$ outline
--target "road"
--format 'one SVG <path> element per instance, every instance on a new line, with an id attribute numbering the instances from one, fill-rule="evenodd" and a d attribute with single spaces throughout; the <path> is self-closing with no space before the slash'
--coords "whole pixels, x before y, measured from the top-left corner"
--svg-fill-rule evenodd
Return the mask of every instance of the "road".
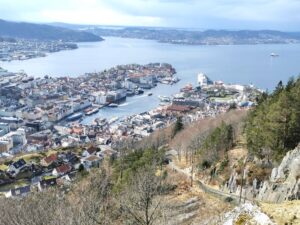
<path id="1" fill-rule="evenodd" d="M 239 202 L 239 196 L 234 194 L 228 193 L 223 192 L 219 190 L 217 190 L 205 184 L 199 180 L 195 179 L 193 180 L 199 185 L 199 186 L 203 191 L 207 193 L 222 199 L 225 200 L 226 198 L 230 198 L 232 199 L 232 203 L 237 205 Z M 185 175 L 189 178 L 191 178 L 191 176 L 190 169 L 182 169 L 175 165 L 173 161 L 169 163 L 169 167 L 174 171 L 176 171 Z M 193 177 L 195 178 L 195 176 Z"/>

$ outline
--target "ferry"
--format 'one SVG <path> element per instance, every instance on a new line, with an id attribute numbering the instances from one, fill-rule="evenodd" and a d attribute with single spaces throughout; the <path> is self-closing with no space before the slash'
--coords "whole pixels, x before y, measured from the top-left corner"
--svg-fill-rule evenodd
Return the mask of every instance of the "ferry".
<path id="1" fill-rule="evenodd" d="M 278 57 L 280 55 L 276 53 L 271 53 L 270 56 L 273 57 Z"/>
<path id="2" fill-rule="evenodd" d="M 89 109 L 85 111 L 85 115 L 89 116 L 98 112 L 99 112 L 99 108 L 93 108 Z"/>
<path id="3" fill-rule="evenodd" d="M 170 102 L 171 101 L 170 97 L 166 96 L 160 96 L 162 95 L 158 96 L 158 98 L 159 98 L 161 102 Z"/>
<path id="4" fill-rule="evenodd" d="M 67 118 L 68 121 L 72 121 L 80 119 L 83 115 L 83 113 L 76 113 L 68 117 Z"/>

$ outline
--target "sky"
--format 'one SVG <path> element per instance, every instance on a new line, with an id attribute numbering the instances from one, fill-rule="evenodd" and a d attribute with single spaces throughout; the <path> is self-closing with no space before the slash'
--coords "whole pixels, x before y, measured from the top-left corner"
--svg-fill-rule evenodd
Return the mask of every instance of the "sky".
<path id="1" fill-rule="evenodd" d="M 0 0 L 0 18 L 13 21 L 23 21 L 43 23 L 54 22 L 61 22 L 77 24 L 144 26 L 172 27 L 183 28 L 218 29 L 270 29 L 296 31 L 300 31 L 300 0 Z"/>

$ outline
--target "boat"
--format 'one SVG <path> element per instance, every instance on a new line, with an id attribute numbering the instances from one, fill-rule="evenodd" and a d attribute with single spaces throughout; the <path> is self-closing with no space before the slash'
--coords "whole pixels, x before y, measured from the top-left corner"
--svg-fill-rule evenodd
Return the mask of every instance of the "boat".
<path id="1" fill-rule="evenodd" d="M 99 110 L 99 108 L 94 108 L 87 110 L 85 113 L 85 115 L 89 116 L 98 112 Z"/>
<path id="2" fill-rule="evenodd" d="M 135 90 L 135 94 L 138 95 L 143 94 L 145 92 L 140 88 L 139 88 Z"/>
<path id="3" fill-rule="evenodd" d="M 159 95 L 158 98 L 159 98 L 161 102 L 170 102 L 171 101 L 170 97 L 166 96 L 163 96 Z"/>
<path id="4" fill-rule="evenodd" d="M 150 92 L 146 95 L 151 96 L 154 94 L 151 92 Z"/>
<path id="5" fill-rule="evenodd" d="M 270 56 L 273 57 L 278 57 L 280 55 L 276 53 L 271 53 Z"/>
<path id="6" fill-rule="evenodd" d="M 118 107 L 118 104 L 114 103 L 111 103 L 107 106 L 110 107 Z"/>
<path id="7" fill-rule="evenodd" d="M 67 118 L 68 121 L 72 121 L 77 120 L 83 116 L 83 113 L 76 113 L 68 117 Z"/>

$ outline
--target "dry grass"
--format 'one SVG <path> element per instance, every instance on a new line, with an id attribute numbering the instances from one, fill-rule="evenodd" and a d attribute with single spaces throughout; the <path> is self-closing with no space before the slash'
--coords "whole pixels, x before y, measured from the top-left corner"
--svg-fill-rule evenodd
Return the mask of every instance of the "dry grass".
<path id="1" fill-rule="evenodd" d="M 176 190 L 167 196 L 166 204 L 171 206 L 172 210 L 172 214 L 176 215 L 176 218 L 184 217 L 189 214 L 193 215 L 183 223 L 177 223 L 182 225 L 189 224 L 189 225 L 196 224 L 216 224 L 222 214 L 232 209 L 232 206 L 224 201 L 207 194 L 195 184 L 192 188 L 190 185 L 190 180 L 183 174 L 182 174 L 168 170 L 168 175 L 169 182 L 177 185 Z M 186 203 L 194 199 L 193 205 L 198 207 L 192 207 Z"/>
<path id="2" fill-rule="evenodd" d="M 296 201 L 293 201 L 285 202 L 277 204 L 261 203 L 260 206 L 262 209 L 276 224 L 281 225 L 299 225 L 300 223 L 300 200 Z"/>

